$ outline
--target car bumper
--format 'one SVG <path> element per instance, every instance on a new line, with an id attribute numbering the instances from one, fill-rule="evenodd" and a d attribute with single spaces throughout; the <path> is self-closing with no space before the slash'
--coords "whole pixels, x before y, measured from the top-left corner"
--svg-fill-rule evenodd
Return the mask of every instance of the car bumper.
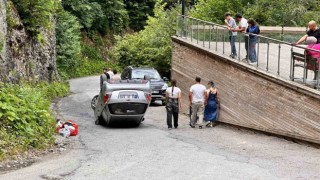
<path id="1" fill-rule="evenodd" d="M 152 100 L 165 100 L 165 91 L 159 90 L 161 91 L 153 91 L 151 96 Z"/>

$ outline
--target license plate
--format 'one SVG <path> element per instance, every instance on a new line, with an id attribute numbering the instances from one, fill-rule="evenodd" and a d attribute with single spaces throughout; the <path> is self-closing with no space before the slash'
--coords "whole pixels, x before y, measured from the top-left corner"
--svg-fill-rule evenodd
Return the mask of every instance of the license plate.
<path id="1" fill-rule="evenodd" d="M 152 91 L 152 93 L 158 94 L 160 92 L 158 91 Z"/>
<path id="2" fill-rule="evenodd" d="M 139 99 L 139 97 L 137 93 L 133 92 L 127 93 L 129 92 L 123 92 L 119 94 L 119 99 Z"/>

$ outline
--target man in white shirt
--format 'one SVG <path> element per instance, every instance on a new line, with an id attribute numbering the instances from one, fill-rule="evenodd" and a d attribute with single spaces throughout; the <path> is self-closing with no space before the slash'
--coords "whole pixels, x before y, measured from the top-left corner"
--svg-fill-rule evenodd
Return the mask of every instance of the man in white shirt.
<path id="1" fill-rule="evenodd" d="M 235 19 L 237 23 L 238 21 L 238 25 L 237 28 L 236 28 L 232 31 L 236 32 L 240 32 L 245 33 L 248 26 L 247 19 L 246 20 L 243 16 L 242 18 L 242 15 L 238 13 L 238 14 L 235 15 Z M 242 60 L 247 60 L 248 52 L 248 36 L 245 36 L 245 47 L 247 54 L 246 53 L 246 58 Z"/>
<path id="2" fill-rule="evenodd" d="M 111 68 L 108 68 L 107 74 L 108 73 L 110 77 L 111 78 L 112 78 L 114 74 Z"/>
<path id="3" fill-rule="evenodd" d="M 114 74 L 111 78 L 111 80 L 116 81 L 121 80 L 121 76 L 118 74 L 116 68 L 114 71 L 113 69 L 113 74 Z"/>
<path id="4" fill-rule="evenodd" d="M 191 107 L 192 111 L 192 117 L 190 125 L 193 128 L 195 128 L 195 126 L 197 119 L 197 115 L 199 118 L 199 127 L 202 127 L 203 123 L 204 104 L 205 100 L 206 88 L 205 86 L 201 84 L 201 79 L 200 77 L 196 77 L 195 81 L 197 82 L 195 84 L 191 86 L 189 94 L 189 106 Z"/>

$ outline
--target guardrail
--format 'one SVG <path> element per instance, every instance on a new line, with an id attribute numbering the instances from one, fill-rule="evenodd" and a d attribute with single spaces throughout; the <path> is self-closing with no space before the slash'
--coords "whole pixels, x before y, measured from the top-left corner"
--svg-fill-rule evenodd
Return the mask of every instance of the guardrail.
<path id="1" fill-rule="evenodd" d="M 238 32 L 236 40 L 237 56 L 229 59 L 239 63 L 243 61 L 249 62 L 248 52 L 246 49 L 246 44 L 250 42 L 248 36 L 257 36 L 256 51 L 256 59 L 257 63 L 253 66 L 259 69 L 278 76 L 282 78 L 289 79 L 293 81 L 297 80 L 299 82 L 305 85 L 313 87 L 319 90 L 320 72 L 320 67 L 312 71 L 308 75 L 308 70 L 310 70 L 309 63 L 306 52 L 306 50 L 320 53 L 320 51 L 301 46 L 296 46 L 291 43 L 275 39 L 260 35 L 254 34 L 240 33 Z M 229 43 L 229 32 L 226 26 L 198 19 L 186 16 L 179 15 L 177 18 L 177 24 L 176 35 L 179 37 L 208 49 L 210 51 L 215 51 L 216 54 L 224 56 L 231 54 L 231 47 Z M 304 56 L 296 66 L 294 54 L 299 54 Z M 303 67 L 297 70 L 296 67 Z M 303 76 L 298 78 L 295 76 Z M 314 68 L 317 67 L 316 63 Z"/>

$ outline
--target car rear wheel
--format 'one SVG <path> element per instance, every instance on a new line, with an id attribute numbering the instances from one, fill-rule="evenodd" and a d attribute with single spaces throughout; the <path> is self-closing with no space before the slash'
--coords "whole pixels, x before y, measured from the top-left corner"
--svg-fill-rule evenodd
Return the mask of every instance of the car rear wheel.
<path id="1" fill-rule="evenodd" d="M 99 95 L 97 95 L 93 97 L 91 101 L 91 108 L 94 110 L 96 108 L 97 102 Z"/>

